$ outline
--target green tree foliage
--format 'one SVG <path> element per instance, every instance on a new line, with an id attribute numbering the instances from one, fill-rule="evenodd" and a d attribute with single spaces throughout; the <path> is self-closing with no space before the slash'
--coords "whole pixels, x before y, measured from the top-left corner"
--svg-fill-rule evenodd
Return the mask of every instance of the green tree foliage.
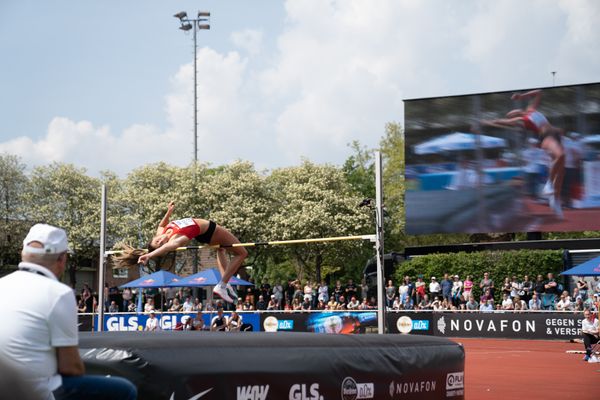
<path id="1" fill-rule="evenodd" d="M 274 236 L 282 240 L 368 234 L 374 231 L 370 210 L 357 207 L 363 197 L 353 192 L 340 169 L 330 165 L 317 165 L 305 160 L 300 167 L 282 168 L 274 171 L 267 179 L 274 202 L 274 211 L 269 221 Z M 361 254 L 364 244 L 357 242 L 338 242 L 334 244 L 311 244 L 287 246 L 282 250 L 286 256 L 294 260 L 298 276 L 321 279 L 322 271 L 348 270 L 355 266 L 347 265 L 354 255 Z"/>
<path id="2" fill-rule="evenodd" d="M 373 151 L 361 146 L 358 141 L 354 141 L 348 146 L 352 149 L 353 154 L 347 158 L 342 167 L 342 170 L 345 175 L 348 182 L 354 190 L 365 198 L 374 199 L 376 194 L 375 183 L 375 169 Z"/>
<path id="3" fill-rule="evenodd" d="M 35 168 L 31 173 L 29 189 L 24 200 L 27 206 L 26 219 L 32 222 L 43 222 L 62 227 L 69 233 L 70 246 L 74 253 L 72 263 L 76 265 L 81 265 L 86 261 L 96 259 L 98 252 L 98 241 L 100 230 L 100 180 L 86 176 L 86 169 L 80 169 L 70 164 L 54 163 L 50 165 Z"/>
<path id="4" fill-rule="evenodd" d="M 22 215 L 24 210 L 24 193 L 27 187 L 28 181 L 24 172 L 25 166 L 18 157 L 7 154 L 0 154 L 0 266 L 14 264 L 18 261 L 18 253 L 21 247 L 21 242 L 19 239 L 24 236 L 27 228 L 23 221 Z"/>

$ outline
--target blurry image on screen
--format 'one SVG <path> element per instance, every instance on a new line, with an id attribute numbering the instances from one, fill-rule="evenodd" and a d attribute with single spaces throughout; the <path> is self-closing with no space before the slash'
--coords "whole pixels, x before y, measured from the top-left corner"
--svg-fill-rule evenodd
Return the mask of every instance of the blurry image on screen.
<path id="1" fill-rule="evenodd" d="M 405 101 L 406 155 L 406 230 L 408 234 L 568 231 L 600 230 L 600 83 L 590 84 L 411 100 Z"/>

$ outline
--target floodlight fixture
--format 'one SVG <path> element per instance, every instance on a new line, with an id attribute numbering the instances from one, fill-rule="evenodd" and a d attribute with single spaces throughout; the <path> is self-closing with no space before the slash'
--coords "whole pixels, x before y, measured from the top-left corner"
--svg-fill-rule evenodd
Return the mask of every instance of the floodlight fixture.
<path id="1" fill-rule="evenodd" d="M 174 15 L 174 17 L 179 19 L 182 20 L 187 17 L 187 13 L 184 11 L 182 11 Z"/>
<path id="2" fill-rule="evenodd" d="M 188 23 L 182 23 L 181 27 L 179 29 L 183 30 L 184 31 L 188 31 L 192 29 L 193 25 L 191 23 L 187 22 Z"/>
<path id="3" fill-rule="evenodd" d="M 210 25 L 206 24 L 198 24 L 198 29 L 203 29 L 208 30 L 210 29 Z"/>
<path id="4" fill-rule="evenodd" d="M 210 17 L 210 12 L 203 11 L 199 11 L 198 13 L 198 17 Z"/>

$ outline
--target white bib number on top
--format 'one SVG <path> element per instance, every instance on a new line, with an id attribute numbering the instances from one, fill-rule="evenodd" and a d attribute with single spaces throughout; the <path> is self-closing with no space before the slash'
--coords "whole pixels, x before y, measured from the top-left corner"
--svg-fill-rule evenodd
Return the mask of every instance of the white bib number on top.
<path id="1" fill-rule="evenodd" d="M 176 220 L 171 222 L 180 228 L 183 228 L 194 225 L 195 223 L 193 219 L 191 218 L 183 218 L 185 219 Z"/>

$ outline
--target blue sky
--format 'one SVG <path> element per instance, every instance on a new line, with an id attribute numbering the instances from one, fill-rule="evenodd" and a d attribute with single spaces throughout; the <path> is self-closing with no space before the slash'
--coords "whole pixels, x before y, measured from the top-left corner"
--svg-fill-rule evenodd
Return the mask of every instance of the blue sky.
<path id="1" fill-rule="evenodd" d="M 185 166 L 192 158 L 192 36 L 179 30 L 173 14 L 184 9 L 192 16 L 199 10 L 211 11 L 211 30 L 198 33 L 199 159 L 217 166 L 238 159 L 253 161 L 258 168 L 274 168 L 298 164 L 303 157 L 319 162 L 341 164 L 350 153 L 346 144 L 355 139 L 370 147 L 376 147 L 386 122 L 403 120 L 402 99 L 552 85 L 551 71 L 557 71 L 556 84 L 600 82 L 600 2 L 592 0 L 500 0 L 496 1 L 392 0 L 211 0 L 202 1 L 118 0 L 62 1 L 5 0 L 0 3 L 0 88 L 0 151 L 19 155 L 29 167 L 55 161 L 70 162 L 93 173 L 108 169 L 123 175 L 145 163 L 163 161 Z"/>

